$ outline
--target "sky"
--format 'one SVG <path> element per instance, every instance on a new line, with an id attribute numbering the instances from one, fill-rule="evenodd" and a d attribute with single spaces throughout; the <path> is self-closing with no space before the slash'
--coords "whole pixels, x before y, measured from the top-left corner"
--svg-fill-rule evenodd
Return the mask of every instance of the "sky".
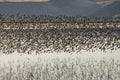
<path id="1" fill-rule="evenodd" d="M 0 2 L 45 2 L 49 0 L 47 0 L 0 0 Z"/>

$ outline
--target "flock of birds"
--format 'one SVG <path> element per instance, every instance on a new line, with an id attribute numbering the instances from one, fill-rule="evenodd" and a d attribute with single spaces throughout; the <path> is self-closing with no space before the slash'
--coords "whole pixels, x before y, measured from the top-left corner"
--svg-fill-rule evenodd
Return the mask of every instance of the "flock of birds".
<path id="1" fill-rule="evenodd" d="M 120 48 L 120 29 L 119 27 L 109 27 L 103 28 L 105 27 L 100 28 L 100 25 L 97 28 L 96 25 L 98 24 L 105 26 L 104 23 L 105 22 L 101 23 L 100 18 L 96 23 L 92 23 L 93 20 L 82 18 L 81 19 L 80 25 L 85 26 L 92 24 L 91 26 L 95 26 L 95 28 L 91 27 L 93 28 L 86 27 L 88 28 L 81 28 L 79 25 L 77 28 L 77 23 L 75 20 L 78 18 L 70 17 L 71 18 L 67 17 L 65 19 L 60 17 L 53 17 L 49 19 L 48 15 L 46 18 L 45 16 L 40 18 L 34 16 L 33 19 L 29 18 L 25 17 L 15 18 L 13 17 L 9 18 L 5 18 L 1 17 L 0 20 L 1 18 L 0 25 L 1 23 L 0 36 L 0 48 L 1 54 L 10 54 L 15 52 L 22 53 L 30 54 L 34 53 L 37 54 L 49 52 L 68 52 L 70 53 L 75 52 L 79 53 L 83 50 L 90 51 L 95 51 L 99 49 L 105 52 L 107 50 L 114 50 Z M 112 26 L 113 26 L 116 24 L 119 26 L 120 23 L 115 23 L 110 21 L 109 21 Z M 88 25 L 86 22 L 88 22 L 85 20 L 89 20 L 89 21 Z M 34 22 L 32 22 L 28 20 L 32 20 Z M 64 21 L 64 20 L 69 20 L 65 22 Z M 52 21 L 52 20 L 56 20 L 57 21 Z M 37 26 L 38 28 L 35 27 Z"/>
<path id="2" fill-rule="evenodd" d="M 102 18 L 98 17 L 94 18 L 90 17 L 89 18 L 84 16 L 85 17 L 78 16 L 74 17 L 70 16 L 56 16 L 42 15 L 38 16 L 32 15 L 33 16 L 19 15 L 0 15 L 0 25 L 1 25 L 0 29 L 55 29 L 53 28 L 58 29 L 73 28 L 108 28 L 106 27 L 113 28 L 119 28 L 120 26 L 120 17 L 115 18 L 109 17 L 100 17 Z"/>
<path id="3" fill-rule="evenodd" d="M 80 53 L 82 51 L 80 50 L 94 51 L 99 49 L 103 51 L 110 50 L 114 50 L 120 48 L 120 29 L 87 29 L 83 28 L 85 29 L 63 29 L 59 30 L 55 29 L 45 30 L 4 30 L 0 32 L 0 51 L 5 54 L 8 54 L 13 53 L 16 51 L 19 53 L 23 53 L 32 54 L 34 51 L 36 55 L 37 54 L 49 52 L 70 52 L 68 53 L 76 52 Z"/>

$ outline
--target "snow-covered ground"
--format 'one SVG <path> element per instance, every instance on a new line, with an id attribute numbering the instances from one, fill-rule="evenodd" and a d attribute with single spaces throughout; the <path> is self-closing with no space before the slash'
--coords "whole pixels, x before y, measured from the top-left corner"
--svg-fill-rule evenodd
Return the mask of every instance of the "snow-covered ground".
<path id="1" fill-rule="evenodd" d="M 70 58 L 75 58 L 73 59 L 80 58 L 84 60 L 90 59 L 99 60 L 97 61 L 104 59 L 108 60 L 112 59 L 116 60 L 120 60 L 120 49 L 111 51 L 110 50 L 105 52 L 98 50 L 94 52 L 83 51 L 80 53 L 66 53 L 68 52 L 64 53 L 66 52 L 56 53 L 42 53 L 37 55 L 33 54 L 27 55 L 29 54 L 19 53 L 15 52 L 15 53 L 8 55 L 0 55 L 0 64 L 7 64 L 9 62 L 17 62 L 17 61 L 21 62 L 28 61 L 35 62 L 39 59 L 43 61 L 50 61 L 50 60 L 58 58 L 58 59 L 62 60 Z"/>
<path id="2" fill-rule="evenodd" d="M 120 49 L 118 50 L 104 52 L 100 51 L 91 52 L 83 51 L 79 54 L 80 53 L 67 53 L 63 52 L 59 53 L 46 53 L 42 54 L 42 53 L 37 55 L 31 54 L 31 55 L 16 53 L 16 52 L 10 55 L 0 55 L 0 80 L 120 80 L 120 75 L 119 77 L 120 71 Z"/>

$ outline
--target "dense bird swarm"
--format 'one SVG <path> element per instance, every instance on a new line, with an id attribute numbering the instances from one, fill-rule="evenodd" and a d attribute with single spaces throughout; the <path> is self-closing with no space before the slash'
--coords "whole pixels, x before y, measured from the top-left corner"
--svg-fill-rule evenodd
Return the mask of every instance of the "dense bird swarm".
<path id="1" fill-rule="evenodd" d="M 15 15 L 7 16 L 1 15 L 0 22 L 1 26 L 0 35 L 0 49 L 4 54 L 8 54 L 12 53 L 16 51 L 20 53 L 26 53 L 30 54 L 34 51 L 37 55 L 38 54 L 46 52 L 62 52 L 60 51 L 69 52 L 76 52 L 80 53 L 81 50 L 94 51 L 99 49 L 104 51 L 109 49 L 110 50 L 114 50 L 120 48 L 120 28 L 119 17 L 117 18 L 104 18 L 106 17 L 101 18 L 97 18 L 77 17 L 60 16 L 54 17 L 56 16 L 42 16 L 44 15 L 38 16 L 34 16 L 36 15 L 30 16 L 24 16 L 26 15 L 20 16 L 13 16 Z"/>
<path id="2" fill-rule="evenodd" d="M 2 53 L 3 54 L 10 54 L 15 52 L 16 51 L 20 53 L 23 53 L 30 54 L 33 52 L 35 52 L 37 54 L 49 52 L 70 52 L 68 53 L 76 52 L 80 53 L 82 51 L 80 50 L 94 51 L 99 50 L 99 49 L 103 51 L 110 50 L 115 50 L 120 48 L 120 30 L 119 28 L 113 29 L 115 28 L 107 28 L 103 29 L 99 28 L 83 28 L 81 29 L 41 29 L 43 30 L 38 29 L 34 30 L 35 29 L 16 30 L 9 29 L 1 30 L 0 35 L 0 50 Z"/>

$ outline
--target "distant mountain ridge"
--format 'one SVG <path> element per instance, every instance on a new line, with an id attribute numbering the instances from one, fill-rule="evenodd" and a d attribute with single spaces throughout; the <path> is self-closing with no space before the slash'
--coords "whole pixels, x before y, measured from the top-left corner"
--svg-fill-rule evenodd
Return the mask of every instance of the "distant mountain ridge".
<path id="1" fill-rule="evenodd" d="M 0 13 L 7 14 L 15 14 L 19 13 L 22 14 L 37 14 L 35 15 L 43 14 L 58 15 L 74 15 L 72 16 L 80 15 L 82 16 L 91 14 L 92 13 L 98 8 L 98 4 L 97 6 L 96 3 L 88 0 L 73 0 L 75 1 L 71 0 L 50 0 L 50 1 L 42 3 L 40 2 L 18 2 L 20 3 L 14 2 L 1 2 L 0 5 Z"/>
<path id="2" fill-rule="evenodd" d="M 120 1 L 116 1 L 111 4 L 103 7 L 102 7 L 95 12 L 94 13 L 93 15 L 98 16 L 114 16 L 120 14 Z"/>
<path id="3" fill-rule="evenodd" d="M 109 5 L 103 6 L 97 4 L 96 1 L 98 0 L 50 0 L 47 2 L 18 2 L 20 3 L 14 2 L 0 2 L 0 13 L 3 14 L 19 14 L 17 13 L 22 14 L 31 15 L 33 14 L 38 15 L 42 14 L 51 15 L 59 15 L 76 16 L 114 16 L 120 14 L 120 1 L 116 1 L 113 3 Z"/>

